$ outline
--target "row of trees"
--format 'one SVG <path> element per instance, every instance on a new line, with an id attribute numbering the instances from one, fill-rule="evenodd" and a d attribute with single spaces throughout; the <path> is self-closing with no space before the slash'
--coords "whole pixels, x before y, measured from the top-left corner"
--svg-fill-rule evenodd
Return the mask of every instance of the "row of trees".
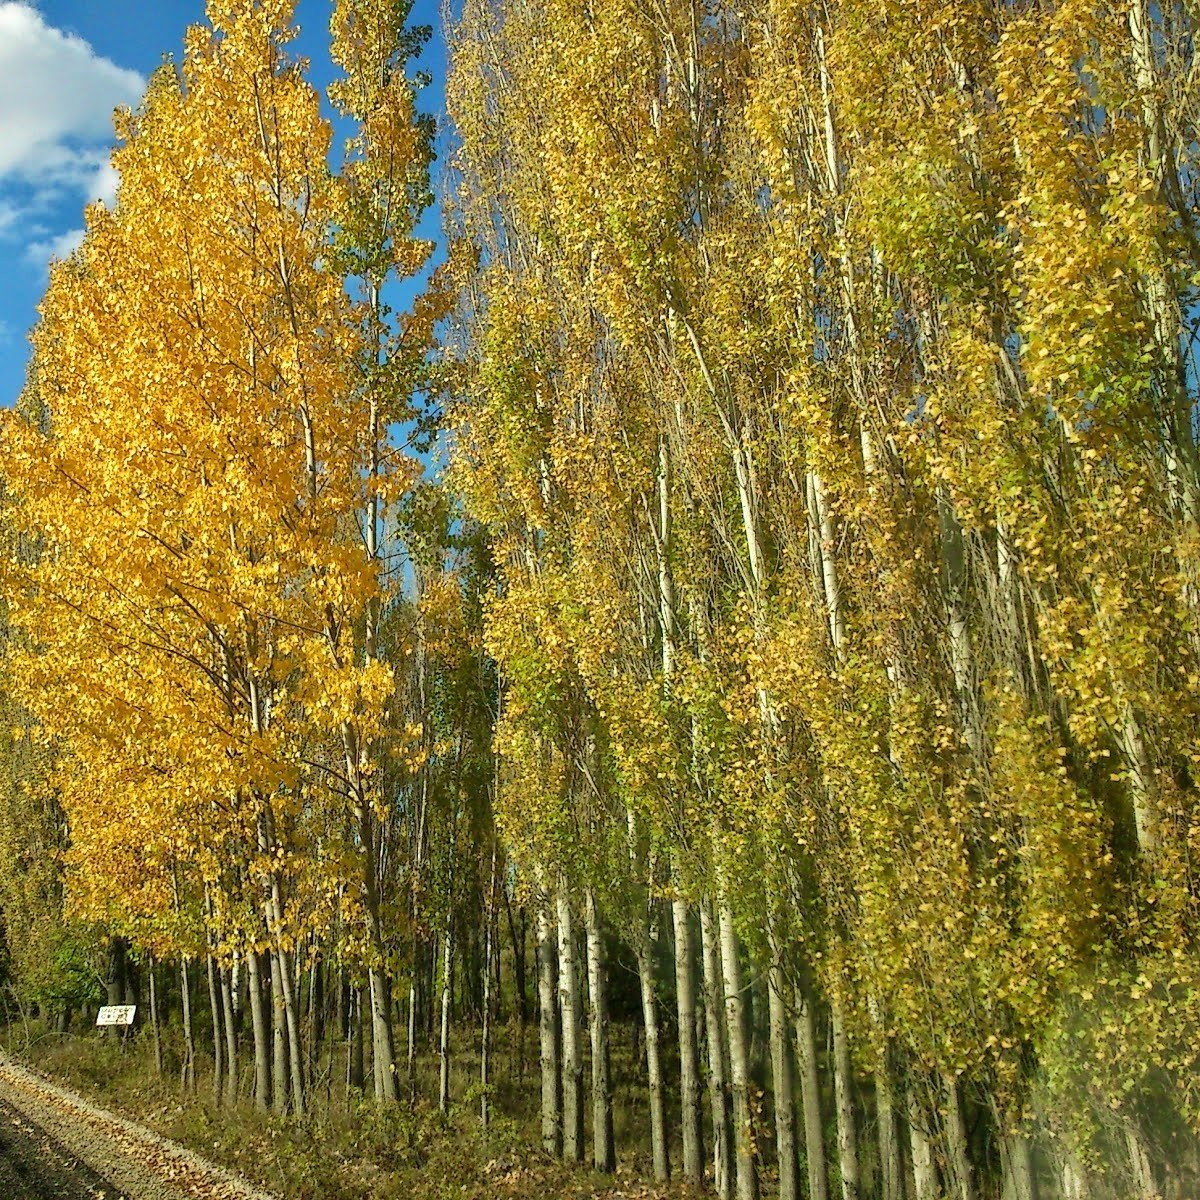
<path id="1" fill-rule="evenodd" d="M 560 975 L 571 976 L 570 923 L 604 914 L 638 956 L 648 1031 L 664 991 L 649 950 L 666 900 L 672 909 L 683 1173 L 698 1177 L 707 1144 L 719 1192 L 751 1200 L 766 1139 L 773 1139 L 781 1194 L 823 1196 L 1004 1196 L 1186 1193 L 1195 1162 L 1196 973 L 1197 471 L 1193 329 L 1196 280 L 1194 14 L 1183 5 L 910 3 L 468 1 L 453 34 L 452 119 L 460 137 L 454 233 L 476 248 L 461 309 L 455 486 L 493 538 L 500 580 L 484 635 L 508 688 L 496 743 L 505 765 L 497 818 L 522 870 L 543 890 L 543 997 L 553 976 L 551 914 L 558 910 Z M 747 1023 L 748 972 L 768 982 L 770 1114 L 757 1111 Z M 660 1065 L 649 1055 L 657 1172 L 667 1171 Z M 557 1145 L 559 1115 L 546 1077 L 545 1144 Z M 569 1088 L 561 1116 L 573 1152 L 580 1118 Z M 573 1018 L 564 1017 L 560 1054 L 578 1062 Z M 544 1006 L 543 1064 L 555 1050 Z"/>
<path id="2" fill-rule="evenodd" d="M 342 72 L 330 99 L 353 130 L 337 173 L 329 170 L 332 130 L 299 61 L 287 57 L 291 3 L 211 5 L 211 25 L 189 31 L 182 65 L 159 69 L 138 112 L 118 115 L 120 193 L 114 211 L 93 207 L 81 251 L 53 268 L 19 415 L 5 427 L 5 470 L 15 542 L 10 581 L 10 688 L 56 756 L 43 781 L 67 817 L 72 908 L 162 960 L 182 960 L 184 996 L 191 963 L 206 961 L 215 1028 L 228 1027 L 227 1061 L 233 1062 L 234 963 L 248 975 L 259 1104 L 269 1102 L 272 1028 L 288 1069 L 275 1100 L 305 1110 L 299 948 L 332 944 L 365 986 L 376 1075 L 384 1098 L 396 1099 L 395 1036 L 389 990 L 399 946 L 441 919 L 429 876 L 455 876 L 454 844 L 486 840 L 488 688 L 444 505 L 393 430 L 413 420 L 437 307 L 428 299 L 397 315 L 386 289 L 420 270 L 432 249 L 413 232 L 428 199 L 431 123 L 416 113 L 406 66 L 422 37 L 404 28 L 408 5 L 338 4 L 332 18 L 332 56 Z"/>
<path id="3" fill-rule="evenodd" d="M 430 196 L 431 124 L 415 110 L 407 2 L 337 0 L 332 15 L 333 105 L 353 133 L 331 169 L 331 128 L 288 45 L 288 0 L 227 0 L 119 124 L 117 206 L 92 210 L 82 250 L 52 271 L 26 394 L 4 430 L 11 788 L 1 834 L 18 856 L 0 884 L 10 944 L 27 928 L 30 890 L 57 906 L 60 884 L 34 865 L 61 845 L 72 917 L 177 970 L 176 997 L 189 1046 L 195 975 L 207 977 L 216 1094 L 237 1100 L 241 1012 L 249 1007 L 257 1104 L 305 1112 L 330 1013 L 356 1085 L 365 1043 L 379 1101 L 402 1099 L 398 1022 L 406 1022 L 410 1081 L 421 1028 L 439 1026 L 440 1103 L 449 1104 L 452 1013 L 479 1013 L 485 1097 L 496 1000 L 507 991 L 524 1017 L 526 940 L 535 942 L 543 1147 L 609 1171 L 616 1161 L 611 1008 L 625 999 L 614 959 L 634 974 L 651 1168 L 752 1200 L 768 1178 L 783 1200 L 1187 1196 L 1198 1176 L 1195 739 L 1200 703 L 1200 493 L 1194 362 L 1196 83 L 1187 5 L 753 0 L 467 0 L 448 22 L 453 159 L 445 190 L 450 262 L 403 313 L 391 305 L 432 251 L 414 232 Z"/>

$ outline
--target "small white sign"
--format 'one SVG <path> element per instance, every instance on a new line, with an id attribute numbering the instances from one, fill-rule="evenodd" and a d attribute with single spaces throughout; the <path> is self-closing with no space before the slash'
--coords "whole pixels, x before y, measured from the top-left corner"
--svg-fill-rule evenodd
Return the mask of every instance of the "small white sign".
<path id="1" fill-rule="evenodd" d="M 136 1012 L 136 1005 L 101 1006 L 96 1021 L 96 1027 L 122 1026 L 127 1028 L 133 1024 Z"/>

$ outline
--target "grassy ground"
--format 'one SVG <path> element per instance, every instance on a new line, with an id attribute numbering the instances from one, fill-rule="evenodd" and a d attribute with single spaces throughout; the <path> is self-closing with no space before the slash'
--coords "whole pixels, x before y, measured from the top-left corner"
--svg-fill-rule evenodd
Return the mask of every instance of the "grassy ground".
<path id="1" fill-rule="evenodd" d="M 197 1091 L 189 1095 L 178 1086 L 176 1048 L 168 1042 L 164 1077 L 154 1075 L 152 1044 L 148 1033 L 126 1045 L 88 1031 L 60 1036 L 38 1026 L 11 1030 L 5 1041 L 14 1055 L 83 1094 L 231 1168 L 289 1200 L 567 1200 L 682 1200 L 692 1194 L 680 1185 L 657 1187 L 648 1183 L 648 1141 L 634 1104 L 614 1106 L 630 1116 L 617 1129 L 623 1152 L 616 1176 L 607 1177 L 554 1161 L 538 1148 L 534 1123 L 538 1082 L 527 1065 L 522 1082 L 515 1037 L 497 1050 L 496 1112 L 486 1133 L 481 1127 L 475 1056 L 465 1048 L 457 1058 L 453 1089 L 458 1101 L 447 1116 L 424 1099 L 387 1108 L 346 1092 L 337 1060 L 316 1079 L 314 1113 L 302 1119 L 260 1115 L 246 1099 L 234 1110 L 213 1105 L 207 1061 L 201 1061 Z M 417 1087 L 422 1096 L 434 1095 L 435 1063 L 423 1061 Z"/>

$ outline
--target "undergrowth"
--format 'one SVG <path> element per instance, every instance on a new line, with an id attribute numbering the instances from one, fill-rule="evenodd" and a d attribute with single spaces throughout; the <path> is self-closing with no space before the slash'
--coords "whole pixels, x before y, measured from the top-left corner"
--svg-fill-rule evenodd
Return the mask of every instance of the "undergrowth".
<path id="1" fill-rule="evenodd" d="M 465 1083 L 448 1115 L 424 1099 L 385 1107 L 359 1095 L 345 1096 L 331 1088 L 305 1117 L 262 1114 L 245 1098 L 233 1109 L 214 1104 L 204 1062 L 194 1094 L 183 1090 L 174 1071 L 156 1075 L 148 1036 L 126 1042 L 89 1033 L 63 1036 L 38 1028 L 9 1037 L 12 1054 L 46 1075 L 239 1173 L 285 1200 L 594 1200 L 681 1200 L 691 1194 L 681 1185 L 652 1185 L 643 1178 L 640 1156 L 620 1163 L 616 1176 L 604 1176 L 556 1161 L 541 1150 L 528 1123 L 496 1111 L 485 1131 L 478 1116 L 481 1094 L 478 1085 Z M 168 1067 L 177 1059 L 168 1047 Z"/>

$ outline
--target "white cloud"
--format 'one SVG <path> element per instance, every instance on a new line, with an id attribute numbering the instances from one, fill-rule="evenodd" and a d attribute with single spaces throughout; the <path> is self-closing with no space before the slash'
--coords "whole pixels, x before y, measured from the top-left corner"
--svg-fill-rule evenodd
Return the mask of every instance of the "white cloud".
<path id="1" fill-rule="evenodd" d="M 99 201 L 111 208 L 115 201 L 119 179 L 118 173 L 107 157 L 95 173 L 87 197 L 87 202 Z"/>
<path id="2" fill-rule="evenodd" d="M 142 76 L 98 55 L 84 39 L 47 24 L 38 10 L 24 0 L 0 0 L 0 237 L 10 240 L 22 235 L 32 240 L 25 251 L 30 262 L 73 250 L 81 234 L 76 231 L 41 238 L 29 225 L 42 219 L 48 209 L 65 202 L 73 206 L 100 200 L 112 205 L 117 181 L 106 151 L 112 135 L 112 111 L 119 105 L 136 105 L 146 85 Z"/>
<path id="3" fill-rule="evenodd" d="M 25 248 L 25 258 L 31 265 L 40 266 L 52 258 L 61 259 L 68 257 L 82 242 L 86 231 L 82 228 L 69 230 L 54 237 L 30 242 Z"/>
<path id="4" fill-rule="evenodd" d="M 28 3 L 5 0 L 0 5 L 0 177 L 17 174 L 36 179 L 48 165 L 59 170 L 69 157 L 72 143 L 108 141 L 113 110 L 118 104 L 136 104 L 145 86 L 141 76 L 97 55 L 85 40 L 46 24 L 40 13 Z"/>

